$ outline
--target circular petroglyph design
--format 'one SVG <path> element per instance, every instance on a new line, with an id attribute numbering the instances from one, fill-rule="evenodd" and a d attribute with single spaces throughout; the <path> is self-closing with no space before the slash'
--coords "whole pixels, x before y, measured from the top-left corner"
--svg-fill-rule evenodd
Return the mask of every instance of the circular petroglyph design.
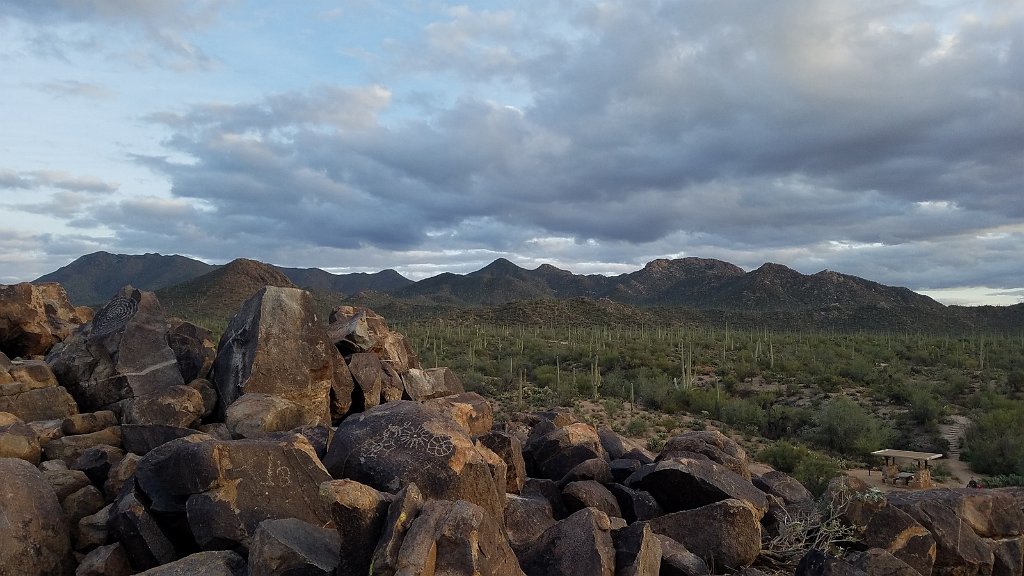
<path id="1" fill-rule="evenodd" d="M 103 308 L 99 312 L 93 320 L 92 327 L 92 334 L 107 334 L 113 332 L 122 327 L 130 320 L 137 310 L 137 302 L 133 299 L 117 296 Z"/>
<path id="2" fill-rule="evenodd" d="M 388 426 L 380 437 L 371 439 L 363 443 L 360 448 L 361 456 L 370 458 L 383 456 L 398 448 L 404 448 L 424 452 L 433 456 L 442 457 L 452 454 L 455 450 L 454 445 L 449 438 L 436 435 L 428 431 L 422 425 L 414 426 L 408 423 Z"/>

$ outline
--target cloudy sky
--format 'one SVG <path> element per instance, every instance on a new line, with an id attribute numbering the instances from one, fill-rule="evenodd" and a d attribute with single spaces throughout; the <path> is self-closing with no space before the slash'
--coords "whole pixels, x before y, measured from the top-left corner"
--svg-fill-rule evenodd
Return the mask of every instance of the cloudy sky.
<path id="1" fill-rule="evenodd" d="M 468 272 L 502 256 L 530 269 L 545 262 L 580 273 L 631 272 L 653 258 L 692 256 L 723 259 L 750 270 L 769 260 L 809 273 L 829 269 L 926 292 L 948 303 L 1018 303 L 1024 296 L 1024 2 L 781 0 L 770 2 L 723 0 L 528 0 L 449 4 L 430 1 L 56 0 L 3 0 L 0 11 L 0 283 L 33 279 L 89 252 L 184 254 L 218 264 L 242 256 L 288 266 L 316 266 L 340 273 L 395 268 L 415 280 L 444 271 Z"/>

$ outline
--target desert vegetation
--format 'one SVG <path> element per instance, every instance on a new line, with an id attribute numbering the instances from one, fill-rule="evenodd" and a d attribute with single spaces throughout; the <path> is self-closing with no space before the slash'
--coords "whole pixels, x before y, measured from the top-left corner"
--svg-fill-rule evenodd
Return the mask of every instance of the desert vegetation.
<path id="1" fill-rule="evenodd" d="M 671 415 L 712 419 L 747 437 L 756 446 L 764 446 L 761 459 L 806 481 L 845 463 L 870 463 L 870 452 L 885 447 L 945 453 L 950 448 L 939 432 L 939 424 L 953 414 L 967 415 L 974 424 L 967 429 L 962 454 L 977 473 L 997 475 L 1024 474 L 1024 436 L 1005 432 L 1024 429 L 1024 334 L 958 334 L 786 331 L 683 324 L 561 324 L 556 317 L 518 324 L 446 319 L 411 321 L 399 327 L 413 339 L 424 365 L 449 365 L 462 375 L 468 387 L 522 409 L 572 405 L 582 400 L 623 402 Z M 637 419 L 622 431 L 638 437 L 650 435 L 653 427 Z"/>

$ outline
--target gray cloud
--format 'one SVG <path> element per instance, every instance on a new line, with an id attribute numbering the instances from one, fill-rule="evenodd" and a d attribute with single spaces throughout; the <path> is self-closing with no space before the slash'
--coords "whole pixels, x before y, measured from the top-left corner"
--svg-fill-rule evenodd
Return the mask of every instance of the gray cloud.
<path id="1" fill-rule="evenodd" d="M 442 270 L 468 271 L 501 255 L 527 265 L 548 262 L 580 272 L 624 272 L 662 255 L 717 257 L 751 268 L 773 260 L 809 273 L 828 268 L 892 284 L 934 288 L 975 285 L 1014 290 L 1024 285 L 1017 255 L 1024 250 L 1024 78 L 1024 8 L 1004 1 L 949 7 L 914 1 L 865 5 L 838 0 L 761 3 L 620 0 L 608 2 L 526 2 L 510 11 L 449 7 L 417 37 L 383 40 L 371 81 L 363 85 L 322 84 L 238 102 L 192 103 L 146 117 L 167 134 L 164 156 L 136 155 L 133 159 L 170 180 L 172 198 L 141 197 L 82 202 L 68 216 L 74 226 L 106 225 L 132 251 L 190 252 L 215 260 L 245 255 L 289 265 L 397 268 L 416 277 Z M 49 19 L 129 26 L 146 33 L 168 59 L 202 60 L 193 45 L 173 43 L 215 22 L 223 2 L 140 3 L 96 0 L 89 2 L 10 3 L 0 13 L 39 23 Z M 0 186 L 22 190 L 42 185 L 36 173 L 0 172 Z M 389 12 L 390 7 L 350 2 L 340 14 Z M 48 185 L 83 194 L 84 187 Z"/>
<path id="2" fill-rule="evenodd" d="M 213 24 L 230 0 L 163 0 L 159 2 L 139 2 L 132 0 L 14 0 L 0 4 L 0 15 L 31 23 L 35 28 L 35 35 L 29 40 L 36 54 L 45 54 L 66 60 L 85 47 L 101 48 L 112 56 L 139 66 L 161 66 L 181 70 L 211 67 L 214 62 L 200 47 L 189 40 L 188 36 Z M 117 41 L 124 40 L 126 35 L 131 37 L 130 48 L 120 47 Z M 66 29 L 66 25 L 85 25 L 87 28 Z"/>
<path id="3" fill-rule="evenodd" d="M 87 176 L 75 176 L 59 171 L 22 171 L 0 170 L 0 188 L 34 190 L 47 188 L 58 189 L 67 191 L 103 194 L 115 192 L 120 188 L 118 184 Z"/>

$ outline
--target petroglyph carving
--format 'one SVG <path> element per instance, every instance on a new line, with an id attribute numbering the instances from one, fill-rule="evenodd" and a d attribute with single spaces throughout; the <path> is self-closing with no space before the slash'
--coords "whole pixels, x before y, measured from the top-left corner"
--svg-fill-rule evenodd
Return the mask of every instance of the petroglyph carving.
<path id="1" fill-rule="evenodd" d="M 449 438 L 436 435 L 425 429 L 422 425 L 414 426 L 407 422 L 397 425 L 389 425 L 381 437 L 369 440 L 363 443 L 360 448 L 360 456 L 373 458 L 385 455 L 398 448 L 404 448 L 414 450 L 423 451 L 433 456 L 442 457 L 450 455 L 455 451 L 455 447 Z"/>
<path id="2" fill-rule="evenodd" d="M 138 305 L 135 300 L 121 296 L 117 296 L 99 311 L 93 320 L 92 325 L 92 334 L 99 335 L 103 335 L 111 333 L 124 326 L 133 317 L 137 310 Z"/>

